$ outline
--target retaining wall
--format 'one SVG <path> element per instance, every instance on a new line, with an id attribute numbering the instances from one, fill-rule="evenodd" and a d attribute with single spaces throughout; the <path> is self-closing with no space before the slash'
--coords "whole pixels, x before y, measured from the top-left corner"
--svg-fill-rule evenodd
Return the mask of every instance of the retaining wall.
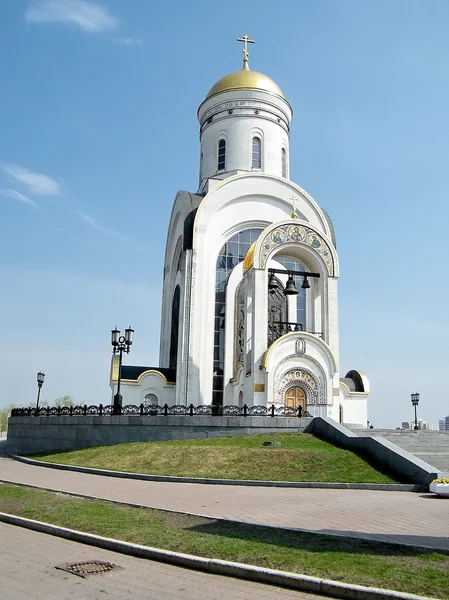
<path id="1" fill-rule="evenodd" d="M 8 424 L 7 452 L 13 454 L 32 454 L 42 452 L 73 449 L 134 442 L 159 441 L 255 434 L 260 433 L 303 432 L 311 418 L 269 417 L 263 416 L 247 417 L 175 416 L 120 415 L 119 416 L 10 417 Z"/>

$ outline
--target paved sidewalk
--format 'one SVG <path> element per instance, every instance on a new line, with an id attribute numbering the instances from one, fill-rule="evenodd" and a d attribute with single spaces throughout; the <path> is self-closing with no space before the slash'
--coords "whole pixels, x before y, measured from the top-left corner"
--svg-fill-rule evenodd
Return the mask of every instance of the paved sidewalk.
<path id="1" fill-rule="evenodd" d="M 430 494 L 357 490 L 337 490 L 231 486 L 153 482 L 93 475 L 33 466 L 6 458 L 0 458 L 0 479 L 18 483 L 37 485 L 56 490 L 101 497 L 113 500 L 136 503 L 143 505 L 247 522 L 282 527 L 294 528 L 385 541 L 414 544 L 449 550 L 449 501 Z"/>
<path id="2" fill-rule="evenodd" d="M 0 554 L 0 565 L 1 597 L 7 600 L 123 600 L 221 600 L 228 597 L 237 600 L 315 600 L 317 596 L 296 591 L 199 572 L 94 548 L 52 536 L 0 523 L 0 537 L 4 550 Z M 56 564 L 103 560 L 119 565 L 121 569 L 98 575 L 91 575 L 86 579 L 55 569 Z"/>

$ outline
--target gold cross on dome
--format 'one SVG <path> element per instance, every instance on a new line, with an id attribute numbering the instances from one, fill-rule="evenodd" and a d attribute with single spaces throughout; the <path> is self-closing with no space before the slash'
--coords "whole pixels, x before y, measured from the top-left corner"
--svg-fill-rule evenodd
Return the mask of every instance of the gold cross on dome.
<path id="1" fill-rule="evenodd" d="M 291 218 L 293 219 L 297 219 L 296 208 L 296 200 L 299 200 L 299 196 L 298 198 L 294 193 L 290 198 L 290 199 L 292 202 L 293 209 L 293 213 L 291 214 Z"/>
<path id="2" fill-rule="evenodd" d="M 246 33 L 242 38 L 237 38 L 237 41 L 243 42 L 244 46 L 242 50 L 244 55 L 243 61 L 243 65 L 244 69 L 246 65 L 247 68 L 248 59 L 249 54 L 247 50 L 247 44 L 250 43 L 255 43 L 255 41 L 250 39 Z"/>

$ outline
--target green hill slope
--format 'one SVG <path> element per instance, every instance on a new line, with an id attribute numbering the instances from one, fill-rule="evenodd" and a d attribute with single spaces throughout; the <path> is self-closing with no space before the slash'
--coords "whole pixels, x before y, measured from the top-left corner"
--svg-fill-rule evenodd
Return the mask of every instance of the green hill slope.
<path id="1" fill-rule="evenodd" d="M 399 481 L 379 465 L 356 453 L 338 448 L 309 434 L 269 434 L 211 439 L 195 439 L 184 441 L 134 443 L 100 447 L 33 456 L 38 460 L 63 464 L 147 474 L 224 479 L 257 480 L 299 482 L 387 483 L 394 483 Z M 265 441 L 281 443 L 275 446 L 262 446 Z"/>

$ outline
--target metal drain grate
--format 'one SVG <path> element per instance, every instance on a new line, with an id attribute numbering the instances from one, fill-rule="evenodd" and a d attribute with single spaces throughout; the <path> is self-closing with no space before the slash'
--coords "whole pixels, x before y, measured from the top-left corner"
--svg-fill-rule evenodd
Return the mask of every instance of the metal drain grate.
<path id="1" fill-rule="evenodd" d="M 90 561 L 75 563 L 68 563 L 56 566 L 55 568 L 61 570 L 65 571 L 84 578 L 88 576 L 107 572 L 112 570 L 120 568 L 119 566 L 109 562 L 96 560 L 94 561 Z"/>

